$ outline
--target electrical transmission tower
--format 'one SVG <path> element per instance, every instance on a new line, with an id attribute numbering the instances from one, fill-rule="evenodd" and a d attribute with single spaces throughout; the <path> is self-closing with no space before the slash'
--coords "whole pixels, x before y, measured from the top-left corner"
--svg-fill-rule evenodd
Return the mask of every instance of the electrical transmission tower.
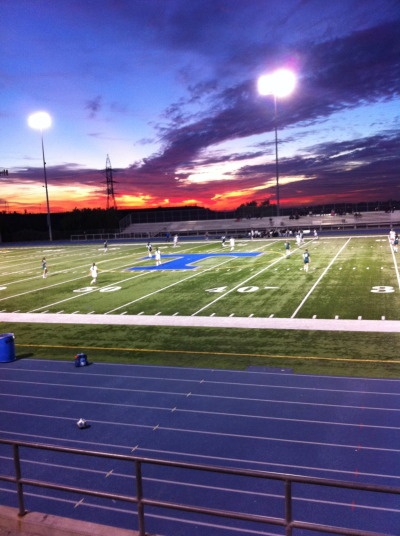
<path id="1" fill-rule="evenodd" d="M 106 175 L 106 180 L 107 202 L 107 209 L 112 208 L 117 209 L 115 198 L 114 191 L 114 185 L 115 181 L 113 179 L 113 174 L 110 160 L 109 155 L 107 155 L 106 162 L 106 167 L 105 171 Z"/>

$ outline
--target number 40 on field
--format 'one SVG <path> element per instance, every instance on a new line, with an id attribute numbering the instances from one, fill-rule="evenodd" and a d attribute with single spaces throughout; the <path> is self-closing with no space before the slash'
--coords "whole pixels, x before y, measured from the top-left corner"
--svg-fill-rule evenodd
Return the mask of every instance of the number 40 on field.
<path id="1" fill-rule="evenodd" d="M 239 288 L 238 287 L 237 292 L 244 293 L 249 293 L 257 291 L 261 289 L 257 286 L 244 286 Z M 225 286 L 221 286 L 223 287 L 217 287 L 209 289 L 206 289 L 206 292 L 217 293 L 222 293 L 227 291 L 229 287 Z M 280 287 L 270 286 L 266 286 L 268 287 L 264 287 L 264 289 L 276 289 Z"/>

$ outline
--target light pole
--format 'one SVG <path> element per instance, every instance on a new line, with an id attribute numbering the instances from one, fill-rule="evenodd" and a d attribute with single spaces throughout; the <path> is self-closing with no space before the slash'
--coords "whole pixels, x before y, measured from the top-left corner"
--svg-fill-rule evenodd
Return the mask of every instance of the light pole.
<path id="1" fill-rule="evenodd" d="M 295 75 L 292 71 L 285 69 L 278 69 L 278 70 L 270 74 L 260 76 L 258 80 L 258 91 L 261 96 L 272 95 L 274 99 L 274 118 L 275 140 L 275 156 L 276 178 L 276 193 L 277 215 L 279 218 L 280 214 L 280 203 L 279 180 L 279 166 L 278 143 L 278 130 L 277 107 L 277 98 L 285 97 L 291 94 L 295 87 L 296 83 L 296 79 Z"/>
<path id="2" fill-rule="evenodd" d="M 40 130 L 41 134 L 41 140 L 42 152 L 44 175 L 45 191 L 46 195 L 47 213 L 47 223 L 49 235 L 49 240 L 52 241 L 52 232 L 50 211 L 50 207 L 48 191 L 47 177 L 45 156 L 44 147 L 43 134 L 43 130 L 44 130 L 50 127 L 52 122 L 51 117 L 47 112 L 40 111 L 32 114 L 28 117 L 28 124 L 32 129 Z"/>

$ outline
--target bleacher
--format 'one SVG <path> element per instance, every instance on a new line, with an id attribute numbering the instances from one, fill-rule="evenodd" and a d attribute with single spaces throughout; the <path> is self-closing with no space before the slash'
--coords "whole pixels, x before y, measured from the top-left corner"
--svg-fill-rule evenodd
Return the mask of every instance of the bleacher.
<path id="1" fill-rule="evenodd" d="M 247 235 L 251 230 L 258 231 L 263 234 L 267 231 L 277 231 L 289 229 L 295 230 L 300 229 L 315 229 L 319 231 L 323 230 L 376 228 L 389 229 L 400 225 L 400 212 L 392 212 L 377 211 L 354 214 L 338 215 L 325 214 L 319 215 L 310 214 L 293 220 L 288 216 L 265 218 L 210 220 L 187 221 L 171 222 L 135 223 L 130 225 L 120 233 L 125 236 L 132 238 L 152 238 L 165 237 L 168 233 L 172 235 L 177 233 L 181 236 L 196 236 L 208 233 L 210 237 L 219 236 L 223 234 L 236 236 Z"/>
<path id="2" fill-rule="evenodd" d="M 346 230 L 351 231 L 381 229 L 387 232 L 391 227 L 400 229 L 400 211 L 389 212 L 381 211 L 374 211 L 341 215 L 331 214 L 309 214 L 295 219 L 289 216 L 256 218 L 218 219 L 158 222 L 132 223 L 121 229 L 119 233 L 87 234 L 83 236 L 75 235 L 70 238 L 77 241 L 98 240 L 126 239 L 145 240 L 166 239 L 168 235 L 172 238 L 174 234 L 178 234 L 180 238 L 203 238 L 207 236 L 211 239 L 219 239 L 222 235 L 233 236 L 237 238 L 248 237 L 251 230 L 255 231 L 257 236 L 282 235 L 289 231 L 306 230 L 329 231 Z"/>

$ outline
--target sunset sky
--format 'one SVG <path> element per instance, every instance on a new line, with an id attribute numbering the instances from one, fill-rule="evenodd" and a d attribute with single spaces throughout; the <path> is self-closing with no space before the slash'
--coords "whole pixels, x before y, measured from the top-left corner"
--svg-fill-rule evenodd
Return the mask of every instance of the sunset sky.
<path id="1" fill-rule="evenodd" d="M 113 172 L 115 200 L 118 209 L 197 205 L 216 210 L 232 209 L 250 201 L 276 200 L 274 98 L 257 94 L 258 77 L 282 67 L 293 69 L 298 81 L 291 96 L 277 99 L 281 208 L 335 202 L 400 200 L 400 0 L 392 0 L 150 0 L 1 0 L 0 79 L 0 171 L 7 168 L 9 176 L 0 176 L 0 211 L 46 212 L 41 134 L 28 126 L 28 115 L 43 109 L 52 116 L 52 126 L 43 132 L 51 212 L 88 208 L 107 208 L 105 161 L 109 154 Z"/>

